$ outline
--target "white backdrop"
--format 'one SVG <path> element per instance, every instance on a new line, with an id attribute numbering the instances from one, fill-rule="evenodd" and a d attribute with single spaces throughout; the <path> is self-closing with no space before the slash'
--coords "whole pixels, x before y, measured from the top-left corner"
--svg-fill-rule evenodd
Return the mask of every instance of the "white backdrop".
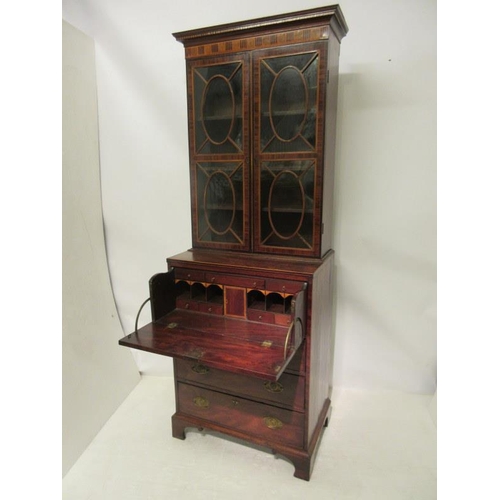
<path id="1" fill-rule="evenodd" d="M 95 61 L 93 40 L 64 21 L 62 27 L 63 52 L 62 77 L 63 90 L 62 109 L 62 210 L 62 356 L 62 467 L 64 476 L 102 427 L 140 380 L 131 353 L 117 349 L 117 342 L 122 335 L 109 278 L 102 224 L 101 199 L 99 176 L 99 148 Z"/>
<path id="2" fill-rule="evenodd" d="M 341 46 L 334 244 L 337 268 L 337 306 L 334 384 L 340 386 L 395 389 L 433 394 L 436 384 L 436 4 L 430 0 L 342 0 L 341 6 L 350 29 Z M 133 330 L 136 311 L 148 294 L 148 280 L 154 273 L 166 270 L 165 258 L 191 247 L 184 47 L 171 37 L 172 32 L 321 6 L 326 2 L 295 0 L 237 2 L 226 0 L 172 2 L 163 0 L 63 0 L 63 18 L 95 39 L 98 94 L 103 211 L 110 273 L 119 314 L 126 334 Z M 145 353 L 133 352 L 141 373 L 171 374 L 171 359 Z M 150 319 L 144 312 L 141 324 Z"/>

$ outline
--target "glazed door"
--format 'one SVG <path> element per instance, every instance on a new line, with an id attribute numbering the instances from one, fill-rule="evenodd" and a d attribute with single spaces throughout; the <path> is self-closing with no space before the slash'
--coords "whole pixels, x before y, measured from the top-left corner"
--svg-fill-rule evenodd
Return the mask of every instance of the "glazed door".
<path id="1" fill-rule="evenodd" d="M 253 64 L 254 117 L 253 172 L 256 197 L 254 211 L 254 247 L 255 251 L 307 256 L 319 256 L 321 237 L 321 188 L 324 119 L 322 111 L 324 100 L 326 69 L 326 45 L 322 42 L 300 45 L 290 49 L 265 50 L 255 53 Z"/>
<path id="2" fill-rule="evenodd" d="M 248 91 L 249 73 L 247 56 L 230 57 L 207 59 L 188 63 L 188 79 L 191 174 L 191 183 L 193 246 L 243 250 L 250 250 L 249 209 L 249 177 L 248 164 L 249 148 L 248 125 L 249 118 L 248 101 Z"/>

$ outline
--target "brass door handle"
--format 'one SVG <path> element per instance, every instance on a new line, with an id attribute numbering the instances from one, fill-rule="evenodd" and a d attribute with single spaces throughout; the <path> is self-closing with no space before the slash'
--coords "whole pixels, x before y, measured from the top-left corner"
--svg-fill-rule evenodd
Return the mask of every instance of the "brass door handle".
<path id="1" fill-rule="evenodd" d="M 196 373 L 202 375 L 207 373 L 210 371 L 208 367 L 204 365 L 200 364 L 196 364 L 191 367 L 191 370 Z"/>
<path id="2" fill-rule="evenodd" d="M 284 388 L 283 385 L 278 382 L 266 381 L 264 384 L 265 388 L 268 392 L 275 393 L 279 393 L 283 392 Z"/>
<path id="3" fill-rule="evenodd" d="M 199 396 L 193 399 L 194 404 L 200 408 L 205 409 L 209 408 L 209 400 L 203 397 Z"/>
<path id="4" fill-rule="evenodd" d="M 265 425 L 269 428 L 274 430 L 281 429 L 283 426 L 283 422 L 280 420 L 274 417 L 265 417 L 264 420 Z"/>

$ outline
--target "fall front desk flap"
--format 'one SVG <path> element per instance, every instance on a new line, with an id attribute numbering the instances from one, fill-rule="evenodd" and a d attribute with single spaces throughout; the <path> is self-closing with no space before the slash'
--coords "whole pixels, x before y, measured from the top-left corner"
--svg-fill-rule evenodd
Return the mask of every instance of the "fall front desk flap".
<path id="1" fill-rule="evenodd" d="M 193 360 L 201 365 L 274 381 L 278 380 L 303 340 L 304 333 L 303 290 L 293 294 L 279 294 L 272 292 L 220 286 L 221 294 L 208 295 L 208 284 L 203 295 L 203 283 L 180 280 L 171 280 L 177 290 L 176 302 L 171 302 L 174 308 L 158 319 L 137 330 L 119 341 L 120 345 L 181 359 Z M 242 303 L 240 307 L 230 302 Z"/>

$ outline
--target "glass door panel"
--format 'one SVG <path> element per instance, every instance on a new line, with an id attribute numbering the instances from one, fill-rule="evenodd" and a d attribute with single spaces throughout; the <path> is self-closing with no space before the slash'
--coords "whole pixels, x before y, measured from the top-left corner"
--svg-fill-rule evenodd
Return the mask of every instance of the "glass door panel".
<path id="1" fill-rule="evenodd" d="M 243 176 L 244 172 L 243 162 L 196 162 L 196 241 L 204 243 L 212 242 L 217 243 L 230 243 L 240 245 L 244 244 L 245 224 L 244 209 L 245 201 Z"/>
<path id="2" fill-rule="evenodd" d="M 260 232 L 259 237 L 260 245 L 264 248 L 276 247 L 309 250 L 313 249 L 315 178 L 316 164 L 315 160 L 305 160 L 301 161 L 270 161 L 262 162 L 260 168 Z"/>
<path id="3" fill-rule="evenodd" d="M 192 75 L 194 92 L 193 93 L 195 133 L 195 154 L 243 153 L 243 112 L 242 108 L 243 96 L 243 64 L 240 60 L 232 63 L 194 67 Z"/>
<path id="4" fill-rule="evenodd" d="M 188 69 L 188 80 L 189 106 L 193 228 L 193 246 L 240 250 L 250 250 L 249 182 L 248 161 L 250 148 L 248 100 L 249 86 L 249 74 L 248 55 L 235 55 L 202 59 L 190 62 Z"/>
<path id="5" fill-rule="evenodd" d="M 254 121 L 253 165 L 254 191 L 257 197 L 254 212 L 254 250 L 264 252 L 308 256 L 318 256 L 321 251 L 321 210 L 322 192 L 321 187 L 323 146 L 324 114 L 317 110 L 322 109 L 325 96 L 326 72 L 326 44 L 321 41 L 283 49 L 265 49 L 256 53 L 253 62 Z"/>
<path id="6" fill-rule="evenodd" d="M 316 130 L 318 63 L 319 56 L 317 52 L 262 58 L 259 63 L 261 101 L 260 108 L 260 153 L 301 152 L 310 152 L 316 150 Z"/>

